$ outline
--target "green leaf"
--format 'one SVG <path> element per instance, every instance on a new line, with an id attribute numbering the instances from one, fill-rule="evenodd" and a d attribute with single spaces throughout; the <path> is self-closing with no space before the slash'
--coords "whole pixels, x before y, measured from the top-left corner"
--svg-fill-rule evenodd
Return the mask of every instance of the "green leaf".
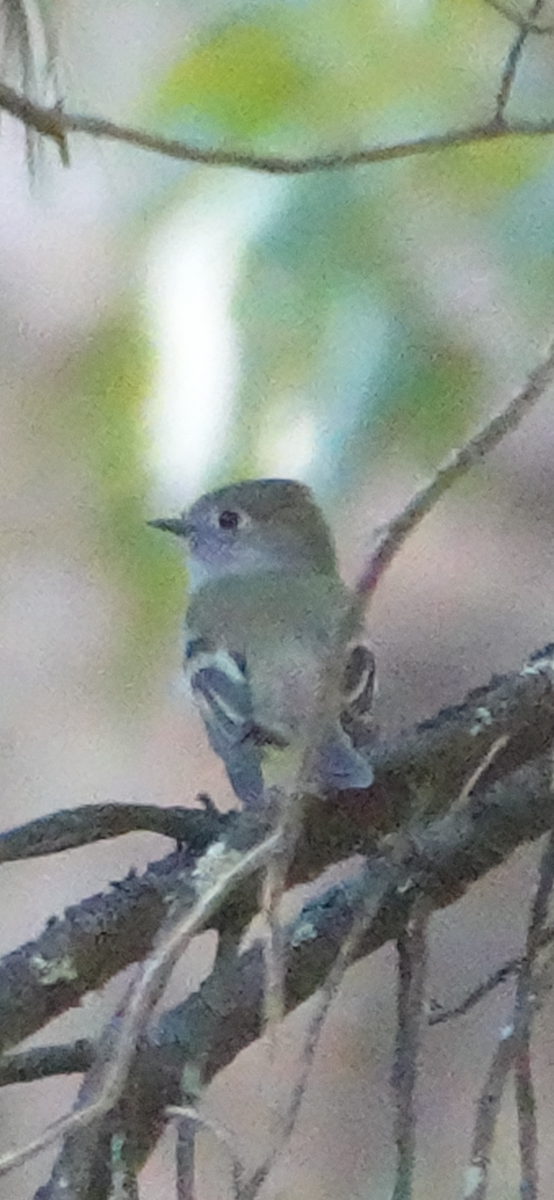
<path id="1" fill-rule="evenodd" d="M 149 483 L 144 409 L 152 370 L 152 352 L 141 317 L 129 298 L 102 321 L 89 338 L 82 356 L 73 366 L 69 395 L 59 409 L 60 435 L 66 440 L 69 455 L 77 452 L 96 485 L 90 532 L 91 556 L 109 573 L 125 602 L 124 636 L 118 639 L 112 664 L 112 680 L 117 688 L 137 687 L 148 679 L 149 663 L 169 618 L 173 619 L 182 599 L 183 576 L 174 570 L 174 561 L 164 545 L 146 525 L 146 499 Z"/>
<path id="2" fill-rule="evenodd" d="M 306 89 L 310 82 L 305 68 L 296 60 L 289 41 L 279 29 L 243 21 L 227 25 L 214 33 L 210 40 L 199 46 L 172 67 L 158 94 L 157 108 L 163 114 L 172 115 L 177 111 L 190 107 L 218 123 L 222 129 L 241 137 L 247 137 L 271 128 L 287 114 L 302 110 Z"/>

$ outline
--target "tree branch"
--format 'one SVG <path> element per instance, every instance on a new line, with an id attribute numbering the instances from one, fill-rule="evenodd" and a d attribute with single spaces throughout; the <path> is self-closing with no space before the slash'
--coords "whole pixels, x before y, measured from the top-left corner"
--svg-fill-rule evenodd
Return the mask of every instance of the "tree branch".
<path id="1" fill-rule="evenodd" d="M 80 1039 L 74 1043 L 62 1045 L 53 1045 L 38 1047 L 17 1053 L 4 1055 L 0 1060 L 0 1087 L 20 1083 L 26 1083 L 63 1074 L 83 1073 L 91 1067 L 94 1057 L 94 1044 L 86 1039 Z"/>
<path id="2" fill-rule="evenodd" d="M 388 833 L 414 819 L 428 820 L 447 808 L 499 735 L 508 734 L 509 744 L 480 779 L 469 802 L 470 810 L 495 780 L 501 780 L 520 768 L 531 771 L 529 786 L 534 786 L 533 761 L 547 752 L 554 736 L 554 693 L 551 647 L 535 656 L 525 669 L 472 692 L 462 706 L 445 710 L 388 746 L 377 746 L 374 753 L 375 783 L 369 792 L 342 794 L 324 801 L 312 797 L 306 805 L 303 826 L 288 877 L 288 885 L 313 878 L 329 865 L 355 853 L 374 854 L 377 834 Z M 204 818 L 214 840 L 223 842 L 227 848 L 246 852 L 268 832 L 263 814 L 232 812 L 213 825 L 210 813 L 196 812 L 198 843 L 153 865 L 140 877 L 132 875 L 102 895 L 94 896 L 69 909 L 62 920 L 52 920 L 39 938 L 5 957 L 0 964 L 0 1048 L 8 1049 L 81 1000 L 89 990 L 101 987 L 112 975 L 146 956 L 176 894 L 184 906 L 188 894 L 192 905 L 197 894 L 192 873 L 198 853 L 205 853 L 206 842 L 201 829 Z M 239 932 L 257 911 L 257 889 L 243 885 L 212 921 L 216 929 Z M 529 808 L 527 825 L 521 824 L 521 838 L 539 836 Z"/>
<path id="3" fill-rule="evenodd" d="M 96 1123 L 115 1107 L 126 1084 L 136 1051 L 136 1047 L 150 1013 L 162 994 L 176 961 L 183 954 L 193 937 L 204 929 L 208 921 L 242 880 L 249 879 L 265 867 L 281 841 L 280 833 L 270 836 L 237 861 L 236 852 L 230 866 L 226 864 L 214 883 L 207 883 L 190 911 L 186 910 L 161 936 L 159 944 L 146 960 L 137 983 L 132 987 L 120 1023 L 117 1041 L 96 1082 L 95 1094 L 72 1113 L 56 1121 L 31 1143 L 19 1150 L 0 1156 L 0 1175 L 24 1163 L 60 1138 L 69 1136 Z"/>
<path id="4" fill-rule="evenodd" d="M 232 814 L 223 814 L 214 808 L 193 809 L 177 806 L 165 808 L 157 806 L 126 803 L 111 804 L 107 803 L 57 811 L 0 834 L 0 863 L 47 855 L 91 844 L 97 841 L 121 836 L 132 831 L 145 831 L 157 833 L 172 839 L 180 845 L 185 843 L 198 854 L 203 852 L 211 842 L 223 835 L 226 828 L 233 819 Z"/>
<path id="5" fill-rule="evenodd" d="M 554 341 L 542 361 L 529 375 L 524 385 L 502 412 L 494 417 L 460 449 L 453 452 L 428 485 L 416 494 L 401 513 L 394 517 L 384 532 L 357 584 L 356 591 L 359 596 L 371 597 L 382 575 L 408 537 L 444 494 L 488 454 L 497 447 L 506 435 L 516 429 L 523 418 L 544 395 L 554 376 Z"/>
<path id="6" fill-rule="evenodd" d="M 397 1028 L 395 1052 L 392 1074 L 392 1084 L 395 1102 L 395 1136 L 397 1155 L 393 1200 L 412 1200 L 416 1149 L 415 1092 L 417 1080 L 417 1060 L 420 1046 L 427 963 L 427 924 L 425 908 L 418 911 L 417 905 L 397 942 L 398 964 L 397 1008 Z"/>
<path id="7" fill-rule="evenodd" d="M 433 823 L 403 850 L 397 861 L 377 854 L 348 884 L 338 884 L 305 904 L 299 917 L 286 928 L 285 1003 L 289 1012 L 323 985 L 354 930 L 360 930 L 360 912 L 366 917 L 361 935 L 352 942 L 352 961 L 359 960 L 402 932 L 417 901 L 437 908 L 455 901 L 474 880 L 499 863 L 523 840 L 540 836 L 554 822 L 550 756 L 546 756 L 493 786 L 487 794 Z M 262 944 L 258 942 L 242 954 L 223 956 L 201 988 L 174 1011 L 164 1015 L 139 1049 L 124 1101 L 129 1122 L 141 1120 L 137 1154 L 146 1158 L 161 1131 L 166 1104 L 179 1104 L 184 1069 L 196 1079 L 199 1091 L 261 1033 L 263 1019 L 264 965 Z M 65 1190 L 50 1188 L 41 1193 L 41 1200 L 86 1200 L 87 1184 L 114 1121 L 121 1123 L 122 1113 L 118 1110 L 92 1129 L 79 1131 L 65 1144 L 56 1168 Z M 67 1179 L 78 1180 L 72 1191 Z M 104 1194 L 96 1190 L 96 1200 Z"/>
<path id="8" fill-rule="evenodd" d="M 54 140 L 59 148 L 70 134 L 82 134 L 101 139 L 121 142 L 177 160 L 205 165 L 239 168 L 270 174 L 302 175 L 311 173 L 362 166 L 460 147 L 480 142 L 494 141 L 510 137 L 541 137 L 554 135 L 554 119 L 534 121 L 519 120 L 499 121 L 496 115 L 484 122 L 444 132 L 384 145 L 376 145 L 346 152 L 338 151 L 299 158 L 256 154 L 245 151 L 219 148 L 202 148 L 183 140 L 170 138 L 116 123 L 104 118 L 65 112 L 61 105 L 46 106 L 38 104 L 5 83 L 0 83 L 0 108 L 25 125 Z"/>

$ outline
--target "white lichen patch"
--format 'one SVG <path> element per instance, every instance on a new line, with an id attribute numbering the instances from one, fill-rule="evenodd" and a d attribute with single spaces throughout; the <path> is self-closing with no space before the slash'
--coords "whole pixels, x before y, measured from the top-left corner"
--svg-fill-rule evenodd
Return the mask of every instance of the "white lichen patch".
<path id="1" fill-rule="evenodd" d="M 202 1083 L 201 1072 L 198 1065 L 187 1063 L 183 1070 L 181 1080 L 181 1089 L 183 1098 L 185 1098 L 189 1104 L 198 1101 L 202 1094 Z"/>
<path id="2" fill-rule="evenodd" d="M 485 730 L 493 724 L 493 718 L 489 709 L 483 706 L 479 706 L 475 711 L 474 718 L 474 723 L 470 730 L 470 736 L 474 737 L 485 731 Z"/>
<path id="3" fill-rule="evenodd" d="M 523 676 L 536 676 L 542 673 L 554 673 L 554 657 L 550 655 L 540 655 L 539 657 L 533 658 L 525 664 L 520 674 Z"/>
<path id="4" fill-rule="evenodd" d="M 70 982 L 78 978 L 78 971 L 75 965 L 73 958 L 68 955 L 58 958 L 46 959 L 38 953 L 30 958 L 30 965 L 42 984 L 47 986 L 62 982 Z"/>
<path id="5" fill-rule="evenodd" d="M 207 887 L 213 885 L 239 863 L 245 855 L 241 852 L 227 847 L 224 842 L 217 842 L 212 845 L 198 862 L 192 874 L 199 891 L 203 891 Z"/>
<path id="6" fill-rule="evenodd" d="M 468 1199 L 477 1194 L 480 1187 L 485 1180 L 486 1176 L 484 1166 L 476 1164 L 469 1167 L 465 1174 L 464 1198 Z"/>
<path id="7" fill-rule="evenodd" d="M 293 937 L 292 935 L 290 944 L 294 948 L 299 946 L 304 943 L 314 941 L 318 935 L 318 931 L 313 922 L 307 919 L 295 926 Z"/>

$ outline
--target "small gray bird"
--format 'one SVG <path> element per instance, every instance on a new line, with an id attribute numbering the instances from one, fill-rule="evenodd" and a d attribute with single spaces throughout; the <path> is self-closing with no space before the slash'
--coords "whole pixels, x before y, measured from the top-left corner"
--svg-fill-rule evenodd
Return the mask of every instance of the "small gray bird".
<path id="1" fill-rule="evenodd" d="M 361 609 L 338 575 L 335 552 L 329 529 L 307 486 L 291 480 L 263 479 L 233 484 L 203 496 L 178 518 L 155 520 L 149 524 L 185 539 L 188 550 L 190 599 L 186 616 L 185 669 L 211 745 L 224 762 L 234 791 L 247 807 L 262 806 L 276 787 L 282 795 L 312 791 L 316 794 L 370 787 L 373 777 L 368 748 L 371 740 L 370 715 L 374 684 L 374 657 L 363 640 Z"/>

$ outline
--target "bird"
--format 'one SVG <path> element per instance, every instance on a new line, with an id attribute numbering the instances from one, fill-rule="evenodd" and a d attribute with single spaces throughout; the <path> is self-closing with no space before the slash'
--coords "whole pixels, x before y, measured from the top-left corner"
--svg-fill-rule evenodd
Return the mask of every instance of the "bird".
<path id="1" fill-rule="evenodd" d="M 150 520 L 150 526 L 177 536 L 186 546 L 189 596 L 185 620 L 184 668 L 194 700 L 203 719 L 211 747 L 223 761 L 233 790 L 246 808 L 261 808 L 275 796 L 305 792 L 321 795 L 372 786 L 371 714 L 375 677 L 375 658 L 364 634 L 360 604 L 340 578 L 332 535 L 309 487 L 294 480 L 268 478 L 232 483 L 203 495 L 178 517 Z"/>

